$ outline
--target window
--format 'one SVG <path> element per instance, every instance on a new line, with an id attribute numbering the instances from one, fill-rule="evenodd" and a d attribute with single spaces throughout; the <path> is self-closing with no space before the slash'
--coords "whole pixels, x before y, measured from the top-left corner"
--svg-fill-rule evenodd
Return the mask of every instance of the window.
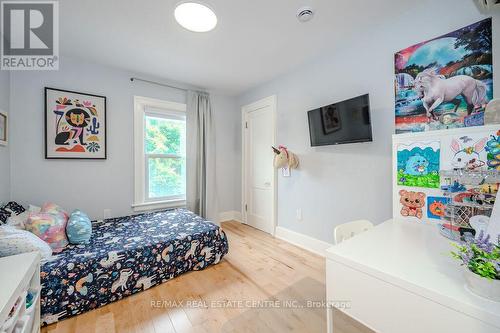
<path id="1" fill-rule="evenodd" d="M 135 202 L 133 206 L 136 211 L 151 209 L 185 205 L 186 189 L 186 121 L 185 104 L 181 104 L 140 97 L 135 97 L 135 113 L 134 118 L 135 126 Z"/>

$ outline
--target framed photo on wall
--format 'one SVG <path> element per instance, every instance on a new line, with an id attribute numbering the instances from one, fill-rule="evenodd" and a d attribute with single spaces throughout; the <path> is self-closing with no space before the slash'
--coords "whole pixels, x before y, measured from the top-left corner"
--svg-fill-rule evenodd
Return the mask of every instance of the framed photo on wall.
<path id="1" fill-rule="evenodd" d="M 331 105 L 326 107 L 321 108 L 321 112 L 323 125 L 323 129 L 325 134 L 329 134 L 339 130 L 341 129 L 341 120 L 339 111 L 336 106 Z"/>
<path id="2" fill-rule="evenodd" d="M 45 159 L 107 159 L 106 144 L 106 97 L 102 96 L 58 89 L 45 87 Z"/>
<path id="3" fill-rule="evenodd" d="M 395 122 L 396 134 L 478 126 L 484 126 L 485 107 L 493 98 L 493 56 L 492 19 L 488 18 L 446 34 L 408 47 L 396 53 L 394 57 L 395 75 Z"/>
<path id="4" fill-rule="evenodd" d="M 8 127 L 8 117 L 6 112 L 0 111 L 0 145 L 5 146 L 7 145 L 8 141 L 8 131 L 7 133 Z"/>

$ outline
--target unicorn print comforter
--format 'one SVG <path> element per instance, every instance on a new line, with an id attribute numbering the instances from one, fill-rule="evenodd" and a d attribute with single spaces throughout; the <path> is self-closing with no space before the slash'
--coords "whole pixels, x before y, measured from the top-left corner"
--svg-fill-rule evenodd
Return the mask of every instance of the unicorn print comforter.
<path id="1" fill-rule="evenodd" d="M 46 325 L 97 308 L 164 282 L 188 271 L 203 269 L 212 264 L 217 264 L 228 251 L 228 244 L 225 233 L 216 225 L 183 208 L 93 222 L 90 244 L 69 246 L 63 251 L 41 266 L 41 281 L 42 285 L 41 300 L 42 324 Z"/>

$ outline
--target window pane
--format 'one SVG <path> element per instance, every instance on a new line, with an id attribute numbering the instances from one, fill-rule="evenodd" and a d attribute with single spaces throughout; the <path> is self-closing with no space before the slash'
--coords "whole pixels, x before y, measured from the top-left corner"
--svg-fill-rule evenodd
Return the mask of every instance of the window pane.
<path id="1" fill-rule="evenodd" d="M 145 150 L 146 154 L 174 154 L 184 156 L 185 146 L 185 120 L 169 119 L 145 115 Z"/>
<path id="2" fill-rule="evenodd" d="M 185 158 L 148 158 L 149 180 L 148 196 L 150 199 L 177 196 L 185 196 Z"/>

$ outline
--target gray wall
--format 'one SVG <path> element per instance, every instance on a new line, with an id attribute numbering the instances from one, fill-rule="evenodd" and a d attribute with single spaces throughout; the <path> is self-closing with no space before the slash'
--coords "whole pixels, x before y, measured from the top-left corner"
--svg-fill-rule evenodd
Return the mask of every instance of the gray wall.
<path id="1" fill-rule="evenodd" d="M 186 99 L 185 93 L 181 91 L 138 82 L 131 83 L 129 77 L 137 75 L 141 75 L 83 61 L 79 59 L 62 58 L 59 71 L 45 71 L 13 72 L 11 76 L 11 100 L 19 102 L 12 103 L 11 118 L 11 149 L 13 153 L 11 157 L 11 198 L 26 204 L 41 204 L 48 201 L 57 203 L 69 210 L 81 208 L 94 218 L 102 218 L 104 209 L 112 209 L 112 217 L 132 214 L 131 205 L 133 201 L 134 182 L 133 157 L 133 95 L 149 97 L 184 103 Z M 103 161 L 81 160 L 44 160 L 44 86 L 107 96 L 107 147 L 108 159 Z M 234 148 L 228 143 L 237 139 L 237 134 L 231 123 L 237 121 L 233 115 L 237 113 L 235 100 L 229 97 L 214 94 L 214 107 L 219 127 L 229 130 L 220 132 L 217 138 L 222 144 L 224 149 L 217 154 L 217 164 L 222 165 L 236 164 Z M 234 204 L 234 197 L 239 195 L 232 172 L 228 172 L 226 177 L 222 177 L 218 183 L 221 195 L 219 201 L 221 208 L 229 210 L 239 209 Z"/>
<path id="2" fill-rule="evenodd" d="M 10 145 L 6 146 L 0 146 L 0 203 L 7 202 L 10 198 Z M 8 71 L 0 71 L 0 109 L 9 114 L 10 108 L 9 109 L 10 104 L 10 75 Z"/>
<path id="3" fill-rule="evenodd" d="M 216 172 L 219 202 L 219 212 L 241 211 L 241 114 L 237 105 L 236 98 L 230 98 L 216 94 L 212 94 L 212 102 L 215 113 L 216 129 L 216 142 L 217 168 Z"/>
<path id="4" fill-rule="evenodd" d="M 394 113 L 393 58 L 395 52 L 413 44 L 432 38 L 483 19 L 471 0 L 433 0 L 431 8 L 429 1 L 414 2 L 410 11 L 372 28 L 362 36 L 358 36 L 345 45 L 335 45 L 335 54 L 326 54 L 315 61 L 244 94 L 239 99 L 239 105 L 244 105 L 276 93 L 278 101 L 278 126 L 277 130 L 278 144 L 284 144 L 300 156 L 300 170 L 292 172 L 292 178 L 278 177 L 278 225 L 332 243 L 334 226 L 351 220 L 367 218 L 378 224 L 391 217 L 391 136 L 394 132 Z M 310 148 L 307 115 L 308 110 L 365 93 L 370 93 L 374 142 L 317 148 Z M 500 18 L 498 11 L 494 16 L 495 91 L 498 98 L 500 87 L 500 42 Z M 297 208 L 302 208 L 303 220 L 297 222 L 296 213 Z"/>

